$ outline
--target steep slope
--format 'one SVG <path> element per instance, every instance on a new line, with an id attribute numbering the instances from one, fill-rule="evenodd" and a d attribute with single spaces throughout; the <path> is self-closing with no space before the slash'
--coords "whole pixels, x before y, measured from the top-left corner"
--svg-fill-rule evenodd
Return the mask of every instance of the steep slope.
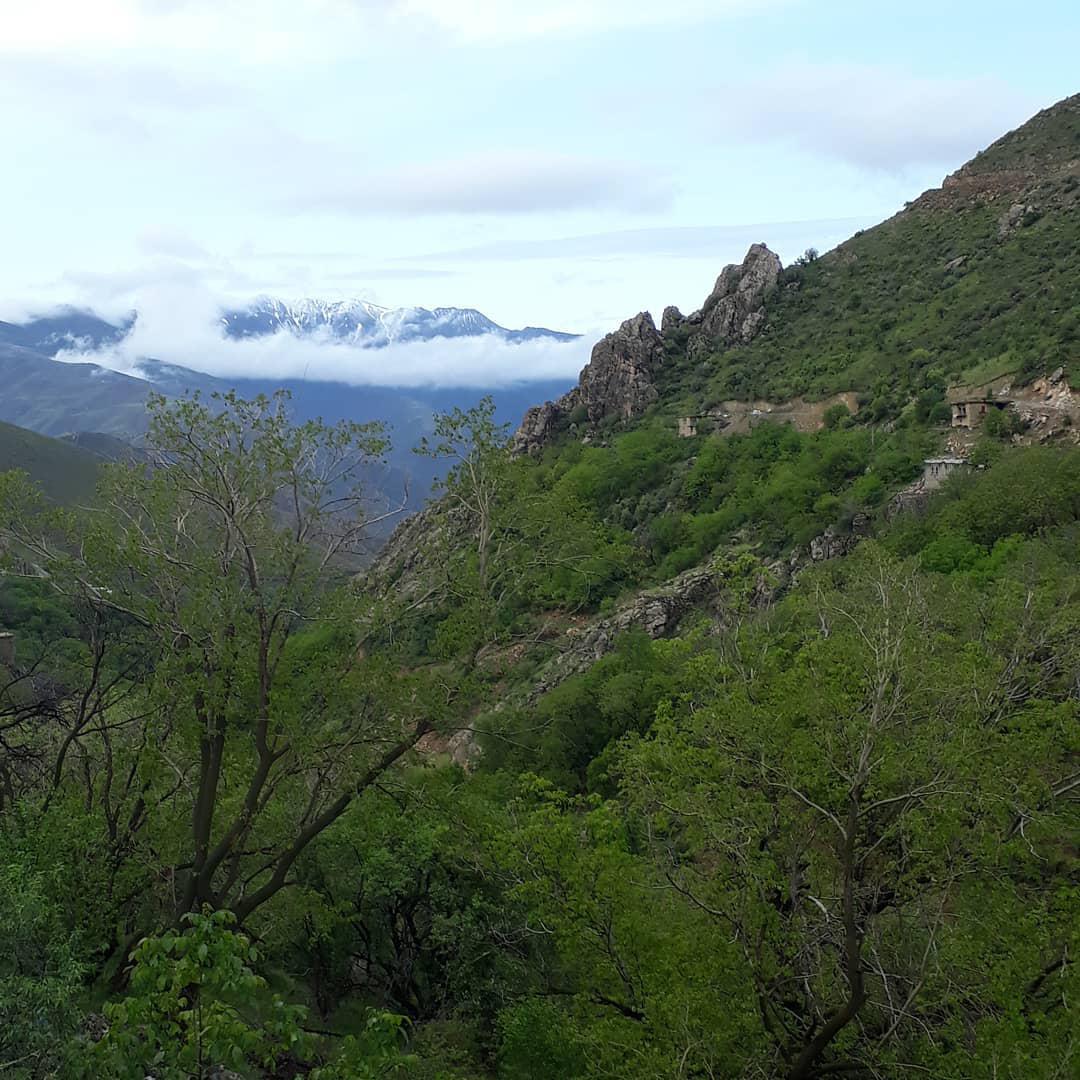
<path id="1" fill-rule="evenodd" d="M 0 419 L 47 435 L 58 436 L 80 430 L 101 431 L 122 437 L 142 430 L 145 425 L 145 401 L 149 385 L 144 381 L 88 364 L 60 364 L 45 353 L 21 346 L 0 344 L 0 383 L 4 387 L 0 399 Z"/>
<path id="2" fill-rule="evenodd" d="M 820 258 L 813 251 L 786 270 L 763 243 L 752 246 L 741 266 L 726 267 L 701 310 L 686 318 L 675 307 L 665 310 L 659 335 L 646 312 L 599 343 L 576 388 L 559 400 L 531 409 L 515 441 L 517 451 L 535 453 L 574 426 L 633 422 L 645 414 L 701 416 L 722 413 L 730 402 L 769 403 L 857 392 L 863 421 L 893 420 L 918 396 L 925 411 L 943 400 L 950 383 L 980 384 L 1004 374 L 1021 383 L 1060 367 L 1073 385 L 1080 386 L 1080 94 L 1058 103 L 1001 139 L 889 220 L 861 232 Z"/>
<path id="3" fill-rule="evenodd" d="M 798 394 L 819 397 L 846 390 L 861 391 L 874 419 L 897 415 L 913 392 L 940 392 L 948 382 L 975 382 L 1009 371 L 1027 378 L 1063 365 L 1074 383 L 1080 385 L 1080 95 L 1064 100 L 1000 140 L 886 222 L 851 238 L 826 256 L 784 272 L 767 301 L 765 322 L 754 341 L 713 348 L 703 369 L 688 363 L 669 365 L 666 395 L 709 407 L 726 398 L 786 399 Z"/>
<path id="4" fill-rule="evenodd" d="M 99 466 L 102 459 L 99 455 L 65 441 L 49 438 L 16 426 L 0 422 L 0 472 L 15 470 L 26 472 L 48 497 L 60 503 L 68 504 L 87 500 L 92 496 Z"/>
<path id="5" fill-rule="evenodd" d="M 1067 385 L 1080 385 L 1080 95 L 1061 102 L 1010 133 L 892 218 L 819 257 L 811 253 L 786 270 L 763 242 L 753 245 L 740 265 L 725 267 L 701 309 L 687 317 L 669 307 L 658 329 L 650 313 L 640 313 L 597 343 L 576 387 L 561 397 L 530 409 L 512 441 L 515 492 L 507 496 L 507 543 L 530 514 L 571 520 L 598 538 L 596 547 L 563 552 L 566 562 L 588 561 L 588 580 L 560 612 L 543 586 L 518 603 L 533 610 L 535 647 L 525 651 L 528 695 L 594 663 L 627 628 L 662 637 L 675 632 L 682 616 L 718 592 L 717 567 L 752 563 L 751 601 L 767 602 L 809 563 L 848 553 L 865 537 L 888 529 L 896 507 L 924 503 L 940 475 L 925 460 L 960 452 L 985 465 L 1016 443 L 1057 440 L 1074 452 L 1079 398 Z M 374 573 L 401 595 L 416 598 L 446 562 L 446 549 L 471 544 L 467 515 L 437 504 L 391 539 Z M 1006 421 L 965 435 L 963 448 L 955 450 L 947 394 L 955 384 L 982 384 L 997 375 L 1012 386 L 1017 403 Z M 1038 402 L 1069 398 L 1062 424 L 1044 424 Z M 549 670 L 534 682 L 537 666 L 555 654 Z M 949 458 L 947 468 L 971 471 Z"/>

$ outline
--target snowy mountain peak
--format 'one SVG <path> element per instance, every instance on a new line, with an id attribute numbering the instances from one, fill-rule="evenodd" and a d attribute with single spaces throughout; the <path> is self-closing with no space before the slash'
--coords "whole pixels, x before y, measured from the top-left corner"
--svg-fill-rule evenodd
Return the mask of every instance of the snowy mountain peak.
<path id="1" fill-rule="evenodd" d="M 431 309 L 412 307 L 390 309 L 359 299 L 332 301 L 309 298 L 289 302 L 271 297 L 261 297 L 246 308 L 227 311 L 222 315 L 222 325 L 228 337 L 245 338 L 273 334 L 283 330 L 300 337 L 315 336 L 371 347 L 382 347 L 392 343 L 494 334 L 507 341 L 521 341 L 547 337 L 559 341 L 573 340 L 577 335 L 539 328 L 512 330 L 504 328 L 475 309 L 447 307 Z"/>

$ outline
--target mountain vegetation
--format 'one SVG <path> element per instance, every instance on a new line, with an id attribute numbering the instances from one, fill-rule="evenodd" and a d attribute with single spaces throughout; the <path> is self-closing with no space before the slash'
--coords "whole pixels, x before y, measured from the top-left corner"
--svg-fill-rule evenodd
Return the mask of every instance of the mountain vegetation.
<path id="1" fill-rule="evenodd" d="M 12 1077 L 596 1080 L 933 1076 L 945 1080 L 1054 1080 L 1076 1074 L 1080 871 L 1080 458 L 1076 435 L 1078 146 L 1079 97 L 1041 114 L 880 227 L 785 270 L 762 244 L 723 274 L 700 313 L 636 317 L 600 343 L 577 389 L 531 412 L 513 439 L 490 402 L 440 411 L 418 449 L 442 476 L 432 504 L 403 523 L 360 577 L 353 555 L 381 522 L 363 488 L 388 451 L 380 425 L 297 418 L 286 396 L 151 399 L 144 455 L 103 463 L 94 502 L 76 509 L 45 498 L 24 469 L 0 477 L 0 627 L 0 765 L 0 1062 Z M 1010 385 L 977 429 L 950 429 L 950 389 L 980 387 Z"/>

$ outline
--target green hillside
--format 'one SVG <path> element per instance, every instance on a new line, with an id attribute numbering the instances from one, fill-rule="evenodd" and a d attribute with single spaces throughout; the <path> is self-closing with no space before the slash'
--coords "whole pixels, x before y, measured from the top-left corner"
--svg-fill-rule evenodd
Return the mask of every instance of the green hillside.
<path id="1" fill-rule="evenodd" d="M 0 472 L 11 470 L 24 471 L 52 499 L 60 503 L 69 504 L 88 500 L 94 491 L 100 458 L 64 441 L 53 439 L 0 421 Z"/>
<path id="2" fill-rule="evenodd" d="M 913 392 L 941 393 L 947 384 L 974 372 L 1018 371 L 1030 375 L 1065 365 L 1074 384 L 1080 385 L 1080 95 L 1063 101 L 992 145 L 937 189 L 924 194 L 887 222 L 858 234 L 821 258 L 788 268 L 775 292 L 766 300 L 767 328 L 749 345 L 714 353 L 707 365 L 693 368 L 677 360 L 666 374 L 665 396 L 671 405 L 708 407 L 727 398 L 783 399 L 802 394 L 819 397 L 850 389 L 864 393 L 873 419 L 897 415 Z"/>
<path id="3" fill-rule="evenodd" d="M 400 525 L 373 565 L 354 575 L 370 502 L 352 482 L 370 476 L 386 447 L 367 425 L 291 424 L 283 401 L 153 401 L 146 446 L 162 468 L 123 457 L 103 475 L 110 513 L 42 511 L 17 493 L 0 507 L 0 551 L 25 550 L 42 573 L 0 588 L 5 657 L 0 665 L 0 927 L 12 961 L 0 961 L 0 1056 L 24 1080 L 161 1077 L 461 1080 L 893 1080 L 1056 1080 L 1077 1075 L 1080 926 L 1080 394 L 1073 393 L 1078 357 L 1077 108 L 1075 97 L 1037 116 L 885 223 L 783 272 L 767 247 L 725 273 L 702 313 L 633 318 L 599 343 L 577 389 L 527 416 L 521 441 L 495 423 L 493 402 L 437 416 L 420 451 L 449 465 L 438 500 Z M 94 469 L 70 446 L 0 427 L 6 455 L 68 501 Z M 1010 371 L 1012 400 L 991 399 L 977 429 L 953 429 L 948 387 Z M 798 393 L 820 404 L 772 414 L 767 404 Z"/>

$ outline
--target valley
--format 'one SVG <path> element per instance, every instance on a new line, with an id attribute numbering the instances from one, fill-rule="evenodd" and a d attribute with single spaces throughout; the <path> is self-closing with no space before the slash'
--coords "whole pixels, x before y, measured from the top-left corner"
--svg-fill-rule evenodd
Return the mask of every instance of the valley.
<path id="1" fill-rule="evenodd" d="M 1076 1074 L 1080 746 L 1080 94 L 1042 110 L 880 224 L 785 264 L 763 236 L 720 274 L 698 310 L 635 313 L 595 343 L 577 380 L 520 377 L 491 386 L 361 384 L 254 373 L 232 379 L 141 356 L 140 378 L 62 357 L 120 347 L 132 330 L 74 310 L 0 330 L 0 935 L 0 1069 L 22 1079 L 243 1080 L 258 1078 L 469 1080 L 825 1080 L 829 1077 L 1054 1080 Z M 220 314 L 222 339 L 361 342 L 388 359 L 399 344 L 491 338 L 510 356 L 536 340 L 573 348 L 574 334 L 505 329 L 474 310 L 266 300 Z"/>

